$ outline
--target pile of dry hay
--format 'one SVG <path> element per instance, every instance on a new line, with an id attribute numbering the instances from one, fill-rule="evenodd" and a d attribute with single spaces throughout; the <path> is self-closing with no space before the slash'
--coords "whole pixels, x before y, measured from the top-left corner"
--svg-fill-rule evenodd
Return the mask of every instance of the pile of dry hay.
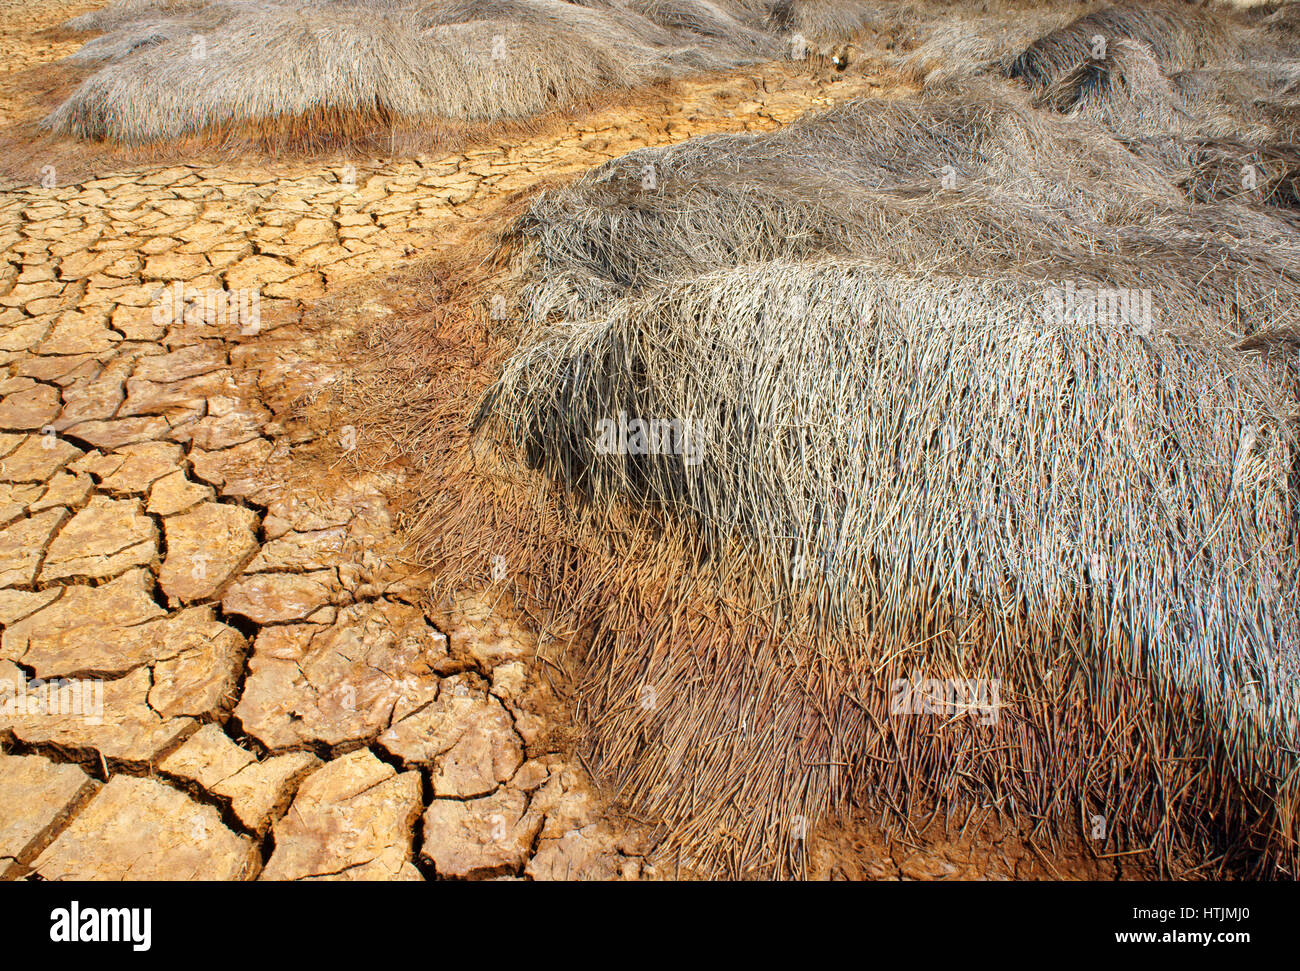
<path id="1" fill-rule="evenodd" d="M 658 567 L 662 578 L 632 604 L 612 603 L 586 664 L 594 760 L 639 812 L 662 817 L 705 861 L 746 872 L 796 862 L 793 825 L 847 796 L 903 812 L 914 799 L 968 812 L 979 806 L 1039 816 L 1100 813 L 1171 855 L 1189 851 L 1210 804 L 1247 832 L 1266 792 L 1289 823 L 1298 708 L 1295 493 L 1287 485 L 1297 453 L 1286 418 L 1295 401 L 1284 374 L 1245 354 L 1174 335 L 1145 336 L 1110 319 L 1053 317 L 1042 283 L 901 275 L 873 261 L 775 261 L 704 274 L 615 305 L 605 317 L 555 324 L 530 338 L 506 368 L 490 409 L 506 444 L 616 525 L 625 501 L 657 511 L 660 528 L 691 537 L 636 541 L 639 573 Z M 980 682 L 993 701 L 931 719 L 896 710 L 900 681 Z M 643 419 L 669 423 L 645 449 L 611 447 L 610 430 Z M 614 562 L 630 552 L 613 540 Z"/>
<path id="2" fill-rule="evenodd" d="M 1234 54 L 1233 35 L 1227 23 L 1211 11 L 1178 2 L 1150 3 L 1129 3 L 1102 7 L 1040 37 L 1027 47 L 1010 65 L 1008 73 L 1032 84 L 1049 84 L 1079 63 L 1104 56 L 1108 45 L 1119 39 L 1142 42 L 1150 49 L 1164 71 L 1197 68 Z"/>
<path id="3" fill-rule="evenodd" d="M 640 150 L 594 170 L 564 192 L 543 195 L 515 230 L 517 241 L 536 277 L 524 306 L 530 321 L 589 314 L 628 292 L 713 268 L 782 257 L 867 254 L 901 267 L 963 275 L 1013 271 L 1154 290 L 1162 308 L 1188 308 L 1179 318 L 1202 335 L 1256 333 L 1295 318 L 1300 305 L 1300 240 L 1259 204 L 1262 194 L 1208 206 L 1187 206 L 1170 169 L 1133 153 L 1102 127 L 1035 109 L 1023 92 L 989 81 L 954 93 L 942 89 L 918 101 L 859 101 L 810 117 L 771 134 L 706 136 L 664 149 Z"/>
<path id="4" fill-rule="evenodd" d="M 789 26 L 804 23 L 797 4 L 764 0 L 595 0 L 582 4 L 551 0 L 131 0 L 69 21 L 70 28 L 104 31 L 71 59 L 99 67 L 44 123 L 49 130 L 82 138 L 137 144 L 235 128 L 362 131 L 369 126 L 437 119 L 466 121 L 526 118 L 552 109 L 572 107 L 597 94 L 701 71 L 725 69 L 798 54 Z M 855 19 L 827 16 L 855 5 L 838 0 L 815 5 L 823 16 L 806 27 L 812 37 L 859 29 Z"/>
<path id="5" fill-rule="evenodd" d="M 1033 822 L 1041 839 L 1104 815 L 1103 853 L 1142 850 L 1171 872 L 1295 873 L 1300 670 L 1296 332 L 1300 234 L 1262 191 L 1201 203 L 1168 153 L 1139 151 L 1100 114 L 1059 115 L 1042 93 L 987 77 L 904 100 L 853 103 L 767 135 L 714 136 L 629 155 L 535 201 L 506 237 L 519 321 L 475 418 L 480 448 L 471 457 L 454 426 L 444 359 L 420 362 L 431 383 L 402 401 L 438 485 L 415 528 L 448 585 L 486 576 L 491 555 L 504 555 L 520 588 L 558 627 L 589 630 L 578 689 L 586 759 L 604 786 L 641 819 L 662 823 L 665 853 L 704 874 L 802 873 L 806 825 L 852 800 L 906 826 L 931 808 L 962 829 L 988 815 Z M 462 337 L 444 329 L 431 347 L 452 359 Z"/>
<path id="6" fill-rule="evenodd" d="M 1193 69 L 1169 71 L 1160 52 L 1139 40 L 1115 39 L 1104 46 L 1104 56 L 1080 59 L 1040 89 L 1041 102 L 1074 118 L 1085 118 L 1108 127 L 1134 153 L 1153 159 L 1176 174 L 1175 181 L 1200 202 L 1251 196 L 1292 211 L 1300 206 L 1300 44 L 1300 33 L 1287 45 L 1274 49 L 1265 29 L 1253 33 L 1261 48 L 1255 59 L 1203 61 Z"/>
<path id="7" fill-rule="evenodd" d="M 1300 133 L 1300 20 L 1296 4 L 1271 4 L 1242 11 L 1194 7 L 1180 3 L 1106 5 L 1067 22 L 1059 9 L 1021 18 L 1011 9 L 983 15 L 972 22 L 951 14 L 931 17 L 901 65 L 930 87 L 992 71 L 1024 80 L 1044 104 L 1072 117 L 1083 117 L 1107 126 L 1128 148 L 1176 173 L 1174 182 L 1201 202 L 1262 195 L 1270 204 L 1293 210 L 1300 204 L 1300 155 L 1295 147 Z M 1029 30 L 1042 35 L 1027 42 Z"/>

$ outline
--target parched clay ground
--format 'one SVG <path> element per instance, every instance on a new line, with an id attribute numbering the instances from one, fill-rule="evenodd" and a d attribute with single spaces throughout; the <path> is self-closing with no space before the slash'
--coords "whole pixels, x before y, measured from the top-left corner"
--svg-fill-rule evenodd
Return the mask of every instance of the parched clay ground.
<path id="1" fill-rule="evenodd" d="M 41 186 L 41 159 L 33 159 L 32 181 L 0 184 L 0 687 L 26 699 L 0 716 L 0 873 L 7 878 L 241 879 L 655 876 L 640 830 L 603 811 L 599 791 L 566 747 L 566 720 L 525 629 L 484 597 L 423 610 L 420 570 L 404 556 L 390 498 L 401 490 L 400 472 L 365 473 L 349 460 L 356 431 L 313 424 L 299 406 L 347 375 L 339 351 L 362 326 L 391 311 L 366 286 L 406 262 L 430 256 L 511 195 L 634 149 L 707 131 L 769 128 L 812 106 L 870 86 L 775 67 L 746 77 L 684 84 L 672 110 L 604 109 L 551 134 L 451 155 L 365 164 L 193 162 L 108 171 L 74 184 Z M 1071 873 L 1017 845 L 1010 858 L 994 844 L 894 844 L 858 825 L 813 834 L 812 874 L 827 877 L 1053 876 Z M 32 116 L 20 95 L 23 72 L 75 50 L 78 42 L 47 44 L 34 33 L 99 4 L 0 0 L 0 128 Z M 40 707 L 40 681 L 102 681 L 103 719 Z M 260 325 L 223 318 L 194 297 L 218 290 L 260 290 Z"/>

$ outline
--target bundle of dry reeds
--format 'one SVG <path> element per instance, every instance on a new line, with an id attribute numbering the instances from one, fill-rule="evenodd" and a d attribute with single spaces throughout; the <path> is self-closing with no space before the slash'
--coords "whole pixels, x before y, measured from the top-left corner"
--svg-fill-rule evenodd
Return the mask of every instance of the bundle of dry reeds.
<path id="1" fill-rule="evenodd" d="M 1248 65 L 1220 64 L 1166 76 L 1150 49 L 1138 42 L 1120 40 L 1109 47 L 1105 56 L 1081 62 L 1040 92 L 1039 102 L 1076 119 L 1086 119 L 1108 129 L 1131 151 L 1160 165 L 1180 188 L 1197 202 L 1252 201 L 1284 209 L 1295 209 L 1295 187 L 1300 175 L 1300 146 L 1296 142 L 1300 112 L 1300 99 L 1286 91 L 1300 76 L 1300 59 Z"/>
<path id="2" fill-rule="evenodd" d="M 132 1 L 71 20 L 72 29 L 107 30 L 72 58 L 99 67 L 45 123 L 49 130 L 82 138 L 137 144 L 253 125 L 274 128 L 306 122 L 349 127 L 440 119 L 466 121 L 522 118 L 577 105 L 599 93 L 703 71 L 721 70 L 791 56 L 790 40 L 771 16 L 771 4 L 757 0 L 596 0 L 585 5 L 554 0 L 228 0 Z M 819 35 L 837 36 L 862 28 L 855 18 L 824 20 L 831 9 L 853 10 L 854 3 L 822 3 Z"/>
<path id="3" fill-rule="evenodd" d="M 1035 85 L 1048 85 L 1081 63 L 1104 56 L 1109 46 L 1120 40 L 1138 41 L 1150 49 L 1162 68 L 1167 71 L 1196 68 L 1215 60 L 1225 59 L 1238 51 L 1232 33 L 1223 20 L 1210 11 L 1186 3 L 1128 3 L 1105 6 L 1039 38 L 1023 51 L 1009 67 L 1009 74 Z"/>
<path id="4" fill-rule="evenodd" d="M 1252 333 L 1296 313 L 1300 255 L 1296 237 L 1262 212 L 1239 204 L 1187 208 L 1175 184 L 1181 172 L 1135 155 L 1105 128 L 1036 109 L 1015 89 L 989 83 L 909 101 L 860 101 L 811 116 L 772 134 L 707 136 L 665 149 L 641 150 L 597 168 L 563 190 L 543 194 L 515 230 L 515 241 L 535 271 L 524 309 L 532 320 L 554 313 L 585 314 L 628 291 L 722 266 L 781 257 L 870 253 L 899 267 L 931 269 L 952 274 L 1015 272 L 1110 281 L 1117 286 L 1153 289 L 1162 306 L 1199 307 L 1181 318 L 1204 335 Z"/>
<path id="5" fill-rule="evenodd" d="M 698 864 L 761 871 L 769 853 L 787 867 L 798 858 L 789 820 L 819 816 L 836 797 L 889 793 L 898 807 L 914 802 L 1050 815 L 1088 805 L 1177 855 L 1205 836 L 1201 799 L 1227 800 L 1236 826 L 1290 833 L 1299 709 L 1295 490 L 1288 483 L 1297 447 L 1285 418 L 1296 406 L 1286 373 L 1251 355 L 1144 329 L 1140 309 L 1099 312 L 1095 294 L 1053 283 L 894 274 L 873 262 L 774 262 L 711 272 L 616 303 L 607 317 L 558 322 L 529 337 L 505 368 L 484 412 L 503 444 L 588 506 L 586 523 L 610 530 L 608 549 L 581 569 L 599 571 L 636 556 L 611 583 L 632 602 L 605 603 L 583 690 L 596 765 L 638 811 L 661 817 Z M 900 686 L 917 679 L 986 692 L 929 720 L 897 709 Z M 626 527 L 627 505 L 651 511 L 661 541 Z M 1173 773 L 1162 763 L 1176 756 L 1191 761 Z"/>

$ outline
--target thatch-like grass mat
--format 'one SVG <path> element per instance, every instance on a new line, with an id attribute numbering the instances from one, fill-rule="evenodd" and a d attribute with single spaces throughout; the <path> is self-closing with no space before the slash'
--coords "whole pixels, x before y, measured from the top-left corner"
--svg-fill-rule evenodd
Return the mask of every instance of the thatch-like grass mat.
<path id="1" fill-rule="evenodd" d="M 519 119 L 578 106 L 603 93 L 702 72 L 722 70 L 792 56 L 791 42 L 772 21 L 770 4 L 761 0 L 597 0 L 584 4 L 545 0 L 272 0 L 149 3 L 125 2 L 72 20 L 69 28 L 105 31 L 68 60 L 98 68 L 44 123 L 50 131 L 79 138 L 138 144 L 258 126 L 269 129 L 308 125 L 329 132 L 406 123 L 468 122 Z"/>
<path id="2" fill-rule="evenodd" d="M 1079 63 L 1104 56 L 1109 45 L 1119 40 L 1139 41 L 1150 49 L 1162 68 L 1167 71 L 1197 68 L 1232 55 L 1234 51 L 1232 34 L 1227 24 L 1212 12 L 1187 4 L 1175 2 L 1127 3 L 1103 6 L 1036 40 L 1010 65 L 1008 74 L 1038 85 L 1047 85 Z"/>
<path id="3" fill-rule="evenodd" d="M 1296 514 L 1288 483 L 1296 448 L 1282 418 L 1296 402 L 1278 371 L 1252 358 L 1172 336 L 1149 338 L 1108 321 L 1053 319 L 1042 286 L 884 274 L 872 263 L 754 263 L 683 282 L 577 326 L 560 322 L 510 360 L 490 410 L 511 450 L 593 505 L 593 516 L 617 524 L 619 503 L 631 501 L 659 513 L 657 542 L 641 538 L 635 559 L 622 568 L 639 573 L 633 618 L 617 610 L 591 652 L 585 694 L 597 760 L 638 804 L 704 845 L 706 863 L 794 865 L 791 817 L 818 815 L 839 797 L 917 799 L 1046 815 L 1088 807 L 1154 838 L 1168 857 L 1203 835 L 1202 800 L 1223 800 L 1235 827 L 1253 824 L 1246 807 L 1267 791 L 1289 827 L 1297 723 Z M 897 710 L 899 683 L 971 685 L 962 701 L 924 718 Z M 604 450 L 609 422 L 639 418 L 680 421 L 643 453 Z M 634 559 L 614 538 L 612 564 Z M 706 838 L 715 826 L 738 840 Z"/>

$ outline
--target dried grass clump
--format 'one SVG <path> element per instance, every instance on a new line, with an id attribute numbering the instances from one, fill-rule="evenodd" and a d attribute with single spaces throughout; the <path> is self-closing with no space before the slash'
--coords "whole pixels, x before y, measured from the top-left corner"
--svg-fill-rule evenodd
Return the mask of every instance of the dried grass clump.
<path id="1" fill-rule="evenodd" d="M 74 20 L 71 26 L 110 31 L 88 43 L 73 59 L 101 66 L 43 124 L 58 134 L 136 144 L 246 127 L 341 126 L 354 129 L 386 125 L 529 118 L 549 110 L 575 107 L 600 94 L 701 71 L 724 70 L 790 55 L 789 40 L 771 27 L 769 3 L 752 0 L 599 0 L 586 5 L 549 0 L 253 0 L 214 0 L 210 3 L 133 3 Z"/>
<path id="2" fill-rule="evenodd" d="M 1010 65 L 1008 74 L 1038 86 L 1049 85 L 1080 64 L 1095 57 L 1094 38 L 1100 36 L 1107 47 L 1121 40 L 1138 41 L 1148 47 L 1164 71 L 1190 69 L 1233 56 L 1240 52 L 1227 25 L 1212 12 L 1186 4 L 1157 2 L 1109 5 L 1083 16 L 1033 42 Z"/>
<path id="3" fill-rule="evenodd" d="M 989 11 L 973 15 L 960 7 L 943 10 L 942 16 L 936 16 L 931 7 L 925 20 L 913 26 L 914 40 L 902 47 L 899 67 L 903 72 L 928 86 L 937 86 L 990 73 L 1006 74 L 1014 58 L 1031 42 L 1066 23 L 1073 16 L 1074 8 L 1040 4 L 1028 6 L 1014 4 L 990 5 Z"/>
<path id="4" fill-rule="evenodd" d="M 1181 97 L 1190 105 L 1203 112 L 1225 112 L 1238 121 L 1238 132 L 1263 129 L 1268 137 L 1295 142 L 1300 135 L 1300 58 L 1285 60 L 1220 64 L 1193 71 L 1174 73 L 1170 79 Z"/>
<path id="5" fill-rule="evenodd" d="M 285 119 L 340 117 L 380 123 L 432 116 L 471 120 L 521 116 L 576 102 L 604 88 L 642 83 L 656 77 L 655 53 L 612 22 L 597 34 L 589 23 L 574 31 L 541 20 L 529 24 L 500 20 L 437 23 L 412 4 L 381 9 L 364 4 L 298 5 L 252 5 L 205 37 L 200 59 L 189 36 L 178 36 L 138 49 L 100 69 L 45 121 L 48 128 L 79 137 L 140 143 L 251 124 L 273 125 Z M 273 59 L 264 55 L 271 45 L 278 51 Z"/>
<path id="6" fill-rule="evenodd" d="M 1024 80 L 1037 91 L 1062 84 L 1066 76 L 1087 65 L 1110 60 L 1115 44 L 1137 44 L 1149 51 L 1162 73 L 1170 77 L 1207 67 L 1212 73 L 1239 72 L 1259 76 L 1278 71 L 1294 74 L 1297 48 L 1288 34 L 1291 12 L 1266 8 L 1239 12 L 1219 7 L 1174 2 L 1122 4 L 1100 7 L 1080 17 L 1076 3 L 1023 4 L 1012 0 L 994 0 L 974 10 L 967 4 L 929 4 L 915 9 L 897 47 L 903 56 L 885 59 L 928 86 L 994 73 Z M 896 28 L 884 31 L 893 39 L 900 36 Z"/>
<path id="7" fill-rule="evenodd" d="M 714 3 L 707 0 L 632 0 L 626 5 L 629 11 L 644 18 L 651 23 L 679 36 L 684 32 L 698 37 L 711 39 L 729 46 L 747 48 L 757 57 L 772 58 L 778 54 L 778 46 L 771 35 L 759 29 L 757 12 L 736 3 Z"/>
<path id="8" fill-rule="evenodd" d="M 990 802 L 1011 814 L 1069 814 L 1086 805 L 1120 821 L 1172 858 L 1209 838 L 1204 812 L 1212 805 L 1240 839 L 1285 839 L 1293 827 L 1297 734 L 1296 497 L 1288 482 L 1296 445 L 1284 418 L 1295 408 L 1294 385 L 1252 356 L 1180 338 L 1147 338 L 1105 322 L 1045 317 L 1044 283 L 899 275 L 870 262 L 792 263 L 780 260 L 706 274 L 615 304 L 607 316 L 554 324 L 528 336 L 491 395 L 487 414 L 504 443 L 610 523 L 612 562 L 625 552 L 617 509 L 630 501 L 661 516 L 662 547 L 641 538 L 635 554 L 663 573 L 653 595 L 664 616 L 610 603 L 588 663 L 584 693 L 596 762 L 623 799 L 666 826 L 696 863 L 743 873 L 790 869 L 798 858 L 791 820 L 816 817 L 846 796 L 882 807 L 940 803 L 963 815 Z M 991 724 L 956 717 L 943 726 L 890 713 L 891 691 L 915 674 L 936 679 L 998 678 L 1004 707 Z M 691 419 L 692 448 L 660 455 L 601 454 L 601 424 L 618 416 Z M 691 623 L 694 610 L 707 610 L 715 625 Z"/>
<path id="9" fill-rule="evenodd" d="M 1131 150 L 1163 167 L 1172 181 L 1198 202 L 1235 200 L 1293 209 L 1300 169 L 1300 147 L 1295 142 L 1300 101 L 1284 93 L 1285 86 L 1300 73 L 1300 61 L 1250 65 L 1216 65 L 1167 77 L 1148 48 L 1138 42 L 1118 41 L 1109 47 L 1106 57 L 1082 62 L 1044 89 L 1038 101 L 1074 118 L 1082 118 L 1109 129 Z"/>
<path id="10" fill-rule="evenodd" d="M 1275 325 L 1297 311 L 1300 279 L 1300 238 L 1262 213 L 1232 205 L 1187 211 L 1165 167 L 1132 154 L 1103 128 L 1034 109 L 1013 90 L 995 86 L 960 95 L 936 94 L 918 101 L 860 101 L 809 117 L 772 134 L 704 136 L 670 148 L 637 151 L 591 171 L 568 188 L 542 195 L 514 231 L 532 282 L 524 310 L 536 321 L 555 313 L 584 317 L 633 290 L 744 262 L 869 253 L 900 268 L 923 268 L 954 275 L 1023 272 L 1095 280 L 1157 292 L 1162 306 L 1197 307 L 1182 316 L 1202 334 L 1238 336 Z"/>
<path id="11" fill-rule="evenodd" d="M 1157 133 L 1201 134 L 1208 124 L 1184 100 L 1164 73 L 1151 50 L 1139 42 L 1120 40 L 1109 47 L 1106 57 L 1081 62 L 1046 88 L 1041 101 L 1062 113 L 1071 113 L 1107 127 L 1122 139 Z M 1232 129 L 1231 120 L 1224 118 L 1224 134 Z"/>
<path id="12" fill-rule="evenodd" d="M 200 14 L 204 10 L 232 9 L 240 4 L 242 0 L 229 0 L 225 4 L 211 0 L 117 0 L 117 2 L 70 19 L 63 25 L 68 29 L 86 31 L 101 31 L 112 30 L 129 23 Z"/>
<path id="13" fill-rule="evenodd" d="M 1273 41 L 1293 46 L 1300 41 L 1300 6 L 1294 2 L 1286 2 L 1279 5 L 1259 21 L 1258 25 L 1260 32 Z"/>
<path id="14" fill-rule="evenodd" d="M 769 6 L 768 20 L 772 27 L 779 31 L 802 36 L 813 44 L 834 43 L 868 30 L 879 30 L 887 21 L 909 16 L 915 17 L 920 13 L 914 5 L 876 2 L 852 2 L 848 0 L 773 0 Z"/>

